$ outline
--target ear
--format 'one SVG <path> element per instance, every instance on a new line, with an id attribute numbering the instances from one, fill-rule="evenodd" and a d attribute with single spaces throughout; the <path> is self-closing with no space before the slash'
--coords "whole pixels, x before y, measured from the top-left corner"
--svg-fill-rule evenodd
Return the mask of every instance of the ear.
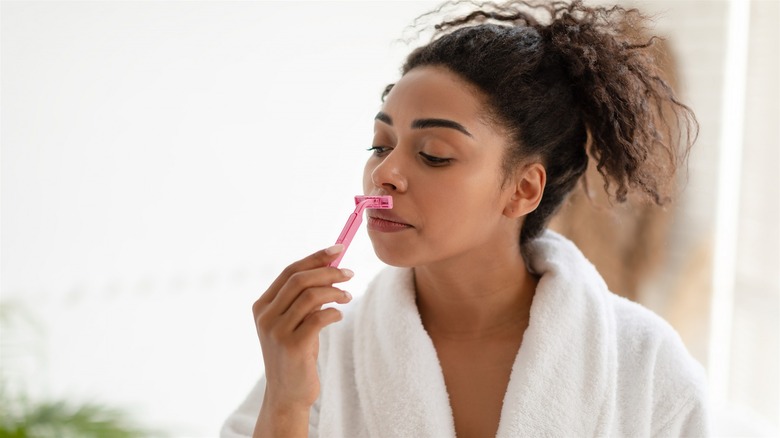
<path id="1" fill-rule="evenodd" d="M 518 168 L 515 174 L 511 184 L 508 188 L 510 191 L 508 200 L 503 213 L 506 216 L 513 219 L 524 216 L 533 211 L 537 208 L 542 198 L 546 181 L 546 171 L 543 165 L 537 162 Z"/>

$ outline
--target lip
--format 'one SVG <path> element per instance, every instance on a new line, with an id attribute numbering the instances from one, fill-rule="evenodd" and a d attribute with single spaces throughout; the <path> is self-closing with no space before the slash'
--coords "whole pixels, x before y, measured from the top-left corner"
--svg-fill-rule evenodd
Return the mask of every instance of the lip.
<path id="1" fill-rule="evenodd" d="M 367 227 L 370 231 L 387 232 L 398 232 L 414 228 L 411 225 L 400 223 L 378 218 L 369 216 L 367 223 Z"/>
<path id="2" fill-rule="evenodd" d="M 410 224 L 406 223 L 404 219 L 390 211 L 374 209 L 370 209 L 367 213 L 368 218 L 378 220 L 389 222 L 402 226 L 408 227 L 412 227 Z"/>
<path id="3" fill-rule="evenodd" d="M 403 218 L 392 212 L 387 210 L 382 210 L 372 209 L 367 211 L 368 220 L 367 221 L 367 228 L 372 231 L 385 232 L 398 232 L 414 228 L 410 224 L 406 223 Z"/>

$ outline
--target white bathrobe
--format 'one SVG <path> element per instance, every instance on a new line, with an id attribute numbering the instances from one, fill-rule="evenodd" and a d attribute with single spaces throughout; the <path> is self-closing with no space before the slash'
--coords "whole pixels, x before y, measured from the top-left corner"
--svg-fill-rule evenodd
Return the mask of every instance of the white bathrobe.
<path id="1" fill-rule="evenodd" d="M 595 269 L 569 240 L 549 231 L 529 245 L 529 267 L 541 277 L 533 299 L 529 322 L 511 372 L 498 427 L 497 437 L 588 437 L 592 436 L 653 437 L 703 436 L 707 434 L 705 380 L 701 366 L 689 355 L 676 332 L 665 321 L 647 309 L 611 293 Z M 322 391 L 310 415 L 310 436 L 337 437 L 454 437 L 454 423 L 442 372 L 433 343 L 422 325 L 416 305 L 412 269 L 388 268 L 381 272 L 341 321 L 323 330 L 318 365 Z M 222 429 L 223 438 L 251 436 L 262 401 L 265 382 L 262 378 L 242 405 L 227 420 Z"/>

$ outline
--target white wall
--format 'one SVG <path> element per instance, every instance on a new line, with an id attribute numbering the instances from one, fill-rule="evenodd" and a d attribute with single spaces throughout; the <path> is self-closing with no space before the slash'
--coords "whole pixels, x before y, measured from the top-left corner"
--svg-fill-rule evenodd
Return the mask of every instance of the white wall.
<path id="1" fill-rule="evenodd" d="M 24 2 L 2 2 L 2 299 L 22 302 L 43 328 L 39 335 L 23 326 L 2 336 L 17 347 L 3 349 L 3 368 L 28 377 L 25 382 L 41 395 L 103 400 L 133 407 L 145 421 L 183 434 L 214 435 L 222 419 L 242 398 L 263 369 L 249 306 L 282 267 L 313 251 L 332 244 L 353 207 L 352 196 L 362 193 L 361 174 L 384 85 L 397 79 L 404 45 L 394 43 L 406 25 L 431 5 L 416 3 L 378 3 Z M 342 263 L 357 272 L 350 288 L 356 295 L 379 267 L 366 237 L 360 234 Z"/>

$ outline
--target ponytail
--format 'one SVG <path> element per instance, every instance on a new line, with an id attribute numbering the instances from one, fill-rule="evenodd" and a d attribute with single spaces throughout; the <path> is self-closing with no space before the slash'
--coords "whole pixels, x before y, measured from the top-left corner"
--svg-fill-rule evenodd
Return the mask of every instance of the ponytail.
<path id="1" fill-rule="evenodd" d="M 416 67 L 426 65 L 444 66 L 478 87 L 488 98 L 489 116 L 509 132 L 512 138 L 504 160 L 504 177 L 508 177 L 517 166 L 529 160 L 540 160 L 547 172 L 547 183 L 538 208 L 526 216 L 520 236 L 521 244 L 537 237 L 585 172 L 590 155 L 605 181 L 605 190 L 618 202 L 626 201 L 629 190 L 636 190 L 660 206 L 670 201 L 668 183 L 685 159 L 697 133 L 698 125 L 691 109 L 680 102 L 658 68 L 653 51 L 656 38 L 643 38 L 643 26 L 648 19 L 635 9 L 588 7 L 579 0 L 569 3 L 561 2 L 543 3 L 513 1 L 503 4 L 485 3 L 466 15 L 436 24 L 433 41 L 409 54 L 402 70 L 404 74 Z"/>

